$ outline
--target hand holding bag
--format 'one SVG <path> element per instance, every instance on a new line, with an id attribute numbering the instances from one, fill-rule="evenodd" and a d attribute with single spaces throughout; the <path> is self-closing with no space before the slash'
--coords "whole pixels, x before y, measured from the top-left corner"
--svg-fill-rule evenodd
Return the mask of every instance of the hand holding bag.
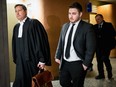
<path id="1" fill-rule="evenodd" d="M 34 76 L 32 78 L 32 87 L 53 87 L 52 83 L 53 77 L 50 71 L 43 69 L 45 70 L 40 70 L 40 72 Z"/>

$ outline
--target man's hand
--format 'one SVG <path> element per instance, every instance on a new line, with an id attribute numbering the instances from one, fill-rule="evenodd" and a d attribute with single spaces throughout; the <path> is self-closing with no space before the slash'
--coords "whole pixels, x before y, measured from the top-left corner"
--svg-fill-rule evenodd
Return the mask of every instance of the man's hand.
<path id="1" fill-rule="evenodd" d="M 37 67 L 41 68 L 39 69 L 44 69 L 45 67 L 45 63 L 43 63 L 39 62 L 37 65 Z"/>
<path id="2" fill-rule="evenodd" d="M 87 70 L 88 67 L 83 64 L 82 65 L 85 71 L 86 70 Z"/>
<path id="3" fill-rule="evenodd" d="M 55 59 L 55 63 L 56 61 L 59 65 L 61 63 L 59 59 Z"/>

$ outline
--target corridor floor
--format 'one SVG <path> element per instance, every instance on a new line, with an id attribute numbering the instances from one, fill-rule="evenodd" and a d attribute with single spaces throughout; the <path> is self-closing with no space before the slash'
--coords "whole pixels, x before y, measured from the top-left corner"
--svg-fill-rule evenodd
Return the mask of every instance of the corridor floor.
<path id="1" fill-rule="evenodd" d="M 113 75 L 113 79 L 112 80 L 108 80 L 107 77 L 107 73 L 105 69 L 106 69 L 104 65 L 105 75 L 106 78 L 103 80 L 96 80 L 95 77 L 97 74 L 97 68 L 96 64 L 97 66 L 96 62 L 96 58 L 94 58 L 93 63 L 93 71 L 90 72 L 88 71 L 85 81 L 85 85 L 84 83 L 85 87 L 116 87 L 116 58 L 110 58 L 112 66 Z M 53 86 L 54 87 L 61 87 L 59 84 L 59 80 L 54 80 L 53 82 L 52 80 Z"/>

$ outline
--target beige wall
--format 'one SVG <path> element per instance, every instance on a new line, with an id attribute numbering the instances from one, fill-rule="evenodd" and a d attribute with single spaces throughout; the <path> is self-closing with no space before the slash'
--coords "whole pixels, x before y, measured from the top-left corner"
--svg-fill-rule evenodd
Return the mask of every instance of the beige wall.
<path id="1" fill-rule="evenodd" d="M 34 8 L 35 10 L 36 8 L 36 11 L 32 11 L 31 13 L 33 12 L 33 16 L 31 17 L 39 19 L 42 23 L 46 29 L 46 30 L 48 34 L 50 45 L 51 51 L 52 65 L 51 67 L 47 67 L 47 69 L 49 69 L 53 74 L 55 78 L 58 77 L 59 70 L 58 68 L 58 64 L 55 63 L 54 58 L 57 45 L 60 32 L 62 24 L 65 24 L 63 23 L 68 22 L 68 7 L 72 2 L 77 1 L 77 0 L 41 0 L 42 6 L 40 9 L 39 5 L 40 6 L 39 4 L 40 1 L 36 3 L 36 4 L 38 3 L 38 7 Z M 13 81 L 14 81 L 15 73 L 15 65 L 12 60 L 12 56 L 11 43 L 13 27 L 17 22 L 17 20 L 15 16 L 14 9 L 14 5 L 16 4 L 7 4 L 8 14 L 8 28 L 9 44 L 9 50 L 10 62 L 9 60 L 10 64 L 10 80 Z M 85 20 L 89 20 L 89 13 L 86 12 L 86 7 L 88 0 L 78 0 L 79 3 L 80 2 L 82 4 L 83 8 L 83 17 L 81 17 Z M 25 0 L 25 2 L 27 1 L 29 0 Z"/>
<path id="2" fill-rule="evenodd" d="M 14 23 L 15 25 L 17 23 L 17 19 L 15 17 L 14 8 L 14 4 L 7 4 L 7 12 L 8 26 L 8 35 L 9 49 L 9 62 L 10 66 L 9 64 L 10 70 L 10 81 L 13 81 L 14 80 L 15 72 L 15 64 L 13 63 L 12 56 L 12 49 L 11 51 L 12 45 L 11 47 L 12 39 L 12 35 Z"/>
<path id="3" fill-rule="evenodd" d="M 95 13 L 91 13 L 90 16 L 90 23 L 94 25 L 95 23 L 96 25 L 95 16 L 96 14 Z"/>

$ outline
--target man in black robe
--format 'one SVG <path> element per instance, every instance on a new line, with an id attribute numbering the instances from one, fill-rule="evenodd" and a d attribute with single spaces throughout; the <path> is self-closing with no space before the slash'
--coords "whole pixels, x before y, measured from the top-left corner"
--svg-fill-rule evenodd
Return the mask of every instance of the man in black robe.
<path id="1" fill-rule="evenodd" d="M 15 80 L 13 86 L 14 87 L 31 87 L 31 83 L 32 77 L 33 76 L 38 73 L 39 68 L 40 69 L 42 69 L 46 66 L 45 65 L 49 66 L 51 65 L 50 52 L 49 44 L 47 34 L 43 26 L 39 21 L 35 19 L 31 19 L 27 17 L 27 8 L 22 4 L 18 4 L 14 6 L 15 10 L 16 16 L 20 23 L 18 23 L 14 26 L 12 42 L 13 58 L 13 60 L 16 65 L 16 73 Z"/>

